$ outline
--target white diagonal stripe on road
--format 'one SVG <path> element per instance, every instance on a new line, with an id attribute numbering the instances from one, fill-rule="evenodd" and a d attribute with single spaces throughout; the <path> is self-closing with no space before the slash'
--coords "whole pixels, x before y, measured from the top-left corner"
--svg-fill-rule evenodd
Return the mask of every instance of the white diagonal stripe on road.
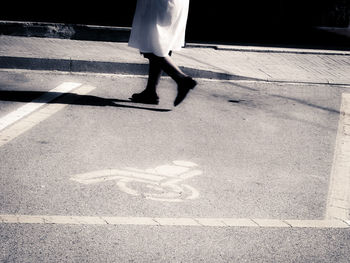
<path id="1" fill-rule="evenodd" d="M 34 127 L 36 125 L 53 115 L 55 113 L 67 106 L 67 104 L 46 104 L 51 101 L 68 92 L 75 90 L 75 93 L 79 95 L 83 95 L 88 93 L 96 88 L 88 85 L 82 85 L 81 83 L 65 82 L 63 83 L 42 96 L 36 99 L 31 102 L 26 104 L 19 108 L 15 111 L 8 114 L 0 119 L 0 147 L 5 144 L 9 142 L 18 136 Z"/>
<path id="2" fill-rule="evenodd" d="M 26 116 L 43 106 L 47 103 L 55 99 L 63 94 L 68 92 L 82 85 L 80 84 L 82 83 L 65 82 L 41 96 L 26 104 L 14 111 L 1 118 L 0 119 L 0 131 Z"/>

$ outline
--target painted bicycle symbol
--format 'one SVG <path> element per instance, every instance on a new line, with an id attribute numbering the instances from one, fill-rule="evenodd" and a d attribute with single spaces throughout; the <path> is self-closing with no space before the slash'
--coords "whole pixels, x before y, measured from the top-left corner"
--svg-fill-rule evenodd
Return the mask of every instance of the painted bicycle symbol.
<path id="1" fill-rule="evenodd" d="M 201 170 L 196 169 L 197 165 L 196 163 L 184 161 L 173 161 L 172 165 L 164 165 L 158 166 L 152 169 L 145 169 L 145 170 L 133 168 L 115 169 L 109 169 L 80 174 L 71 177 L 71 180 L 87 185 L 114 180 L 119 190 L 134 196 L 141 196 L 147 199 L 158 201 L 179 202 L 198 198 L 199 192 L 188 184 L 183 183 L 184 180 L 203 174 Z"/>

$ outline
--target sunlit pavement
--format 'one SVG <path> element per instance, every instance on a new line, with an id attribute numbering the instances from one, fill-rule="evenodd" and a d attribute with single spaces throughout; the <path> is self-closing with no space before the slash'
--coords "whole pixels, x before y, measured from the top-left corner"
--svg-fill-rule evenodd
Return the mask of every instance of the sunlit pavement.
<path id="1" fill-rule="evenodd" d="M 169 78 L 162 79 L 158 90 L 161 104 L 153 106 L 128 102 L 130 95 L 143 89 L 146 79 L 139 76 L 84 74 L 74 74 L 35 71 L 3 70 L 1 74 L 0 95 L 0 125 L 1 209 L 0 214 L 1 260 L 5 262 L 60 262 L 64 261 L 115 262 L 188 262 L 205 261 L 290 262 L 327 261 L 346 262 L 349 257 L 349 177 L 347 172 L 349 141 L 347 137 L 349 90 L 346 86 L 283 84 L 248 81 L 199 80 L 199 85 L 180 106 L 173 108 L 173 101 L 176 95 L 176 86 Z"/>

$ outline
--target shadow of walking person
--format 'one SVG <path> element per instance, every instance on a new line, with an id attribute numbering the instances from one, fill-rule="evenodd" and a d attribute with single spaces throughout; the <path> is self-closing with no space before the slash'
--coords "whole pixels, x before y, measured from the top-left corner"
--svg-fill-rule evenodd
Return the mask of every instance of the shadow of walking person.
<path id="1" fill-rule="evenodd" d="M 104 98 L 92 95 L 80 95 L 73 93 L 62 93 L 59 98 L 58 98 L 48 103 L 53 104 L 55 103 L 60 104 L 65 104 L 86 106 L 105 107 L 113 107 L 133 109 L 146 110 L 160 112 L 167 112 L 171 111 L 170 109 L 154 108 L 153 107 L 139 106 L 134 105 L 135 103 L 129 100 L 126 100 L 114 98 Z M 0 90 L 0 101 L 25 102 L 40 102 L 34 100 L 48 92 L 36 91 L 22 91 Z"/>

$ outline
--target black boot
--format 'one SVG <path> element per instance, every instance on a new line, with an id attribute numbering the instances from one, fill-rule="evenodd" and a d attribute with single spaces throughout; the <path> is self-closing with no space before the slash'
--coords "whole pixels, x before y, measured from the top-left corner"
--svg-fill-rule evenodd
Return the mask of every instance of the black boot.
<path id="1" fill-rule="evenodd" d="M 178 84 L 178 92 L 177 97 L 176 97 L 174 102 L 174 106 L 178 106 L 185 98 L 190 90 L 194 88 L 197 84 L 197 82 L 190 77 L 186 77 L 185 79 L 181 80 Z"/>
<path id="2" fill-rule="evenodd" d="M 137 103 L 152 104 L 158 105 L 159 101 L 159 98 L 156 92 L 145 89 L 145 90 L 140 93 L 134 93 L 130 99 L 130 100 Z"/>

